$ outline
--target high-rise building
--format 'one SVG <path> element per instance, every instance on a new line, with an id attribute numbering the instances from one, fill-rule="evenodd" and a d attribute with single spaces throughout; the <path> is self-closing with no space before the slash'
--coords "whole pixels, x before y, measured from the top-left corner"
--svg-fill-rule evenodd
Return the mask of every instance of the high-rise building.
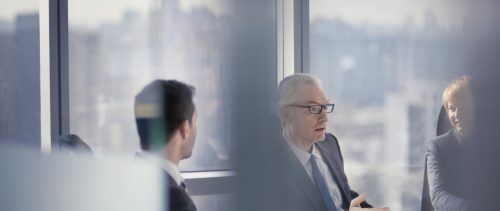
<path id="1" fill-rule="evenodd" d="M 14 46 L 13 41 L 13 37 L 11 32 L 0 30 L 0 98 L 2 99 L 0 102 L 0 142 L 7 142 L 14 141 L 16 130 L 15 126 L 17 120 L 15 115 L 16 111 L 16 107 L 15 82 L 13 79 L 14 73 L 13 58 L 14 58 L 12 54 Z"/>
<path id="2" fill-rule="evenodd" d="M 39 33 L 39 18 L 38 14 L 25 14 L 16 16 L 14 33 L 13 64 L 13 70 L 15 84 L 13 84 L 15 88 L 15 98 L 14 102 L 16 109 L 15 115 L 17 120 L 15 128 L 16 132 L 15 135 L 17 143 L 35 147 L 40 147 L 40 56 Z"/>

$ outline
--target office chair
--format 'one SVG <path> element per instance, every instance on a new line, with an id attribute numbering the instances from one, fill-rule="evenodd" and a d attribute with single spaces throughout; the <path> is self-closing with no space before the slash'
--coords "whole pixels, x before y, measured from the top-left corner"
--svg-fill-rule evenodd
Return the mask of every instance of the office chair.
<path id="1" fill-rule="evenodd" d="M 78 136 L 74 134 L 69 134 L 67 135 L 62 135 L 59 137 L 58 144 L 58 150 L 64 153 L 76 154 L 83 155 L 81 154 L 89 155 L 93 155 L 93 153 L 90 147 Z"/>

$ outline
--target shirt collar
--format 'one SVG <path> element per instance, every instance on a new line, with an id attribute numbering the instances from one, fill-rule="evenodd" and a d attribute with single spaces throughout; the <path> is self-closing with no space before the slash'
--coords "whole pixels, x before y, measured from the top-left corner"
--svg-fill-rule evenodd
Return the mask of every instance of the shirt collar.
<path id="1" fill-rule="evenodd" d="M 312 145 L 312 148 L 311 153 L 308 152 L 301 149 L 292 143 L 291 143 L 287 141 L 287 143 L 299 160 L 302 165 L 303 166 L 305 167 L 307 163 L 308 163 L 311 156 L 312 155 L 316 156 L 316 158 L 321 158 L 321 156 L 316 148 L 315 144 Z"/>
<path id="2" fill-rule="evenodd" d="M 171 176 L 176 183 L 176 184 L 180 186 L 183 181 L 183 179 L 178 168 L 174 163 L 169 160 L 165 159 L 163 159 L 162 166 L 165 171 Z"/>
<path id="3" fill-rule="evenodd" d="M 319 151 L 315 145 L 316 144 L 313 144 L 313 148 L 312 149 L 311 154 L 315 156 L 316 158 L 321 160 L 322 158 L 320 151 Z"/>
<path id="4" fill-rule="evenodd" d="M 158 161 L 163 169 L 172 177 L 176 184 L 180 186 L 183 181 L 183 179 L 181 175 L 177 165 L 171 161 L 167 159 L 161 157 L 155 154 L 144 151 L 140 151 L 136 152 L 136 156 L 157 161 Z"/>

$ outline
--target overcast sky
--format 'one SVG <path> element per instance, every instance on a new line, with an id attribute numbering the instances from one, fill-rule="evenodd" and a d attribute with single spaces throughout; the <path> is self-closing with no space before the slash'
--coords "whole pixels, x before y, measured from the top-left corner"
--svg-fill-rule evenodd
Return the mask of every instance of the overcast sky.
<path id="1" fill-rule="evenodd" d="M 426 11 L 430 11 L 434 13 L 439 23 L 446 25 L 456 25 L 459 21 L 459 5 L 457 0 L 310 0 L 310 20 L 313 21 L 319 18 L 338 18 L 356 24 L 369 23 L 381 25 L 399 25 L 409 17 L 413 17 L 415 22 L 422 24 Z"/>
<path id="2" fill-rule="evenodd" d="M 124 12 L 128 10 L 133 10 L 145 14 L 152 6 L 152 2 L 155 0 L 69 0 L 70 23 L 87 25 L 92 27 L 103 22 L 116 22 L 120 20 Z M 8 1 L 8 3 L 2 3 L 0 10 L 0 19 L 11 21 L 15 18 L 16 14 L 23 13 L 30 13 L 38 10 L 38 4 L 39 0 L 0 0 L 1 2 Z M 230 0 L 180 0 L 180 6 L 183 11 L 188 11 L 196 7 L 206 7 L 217 15 L 227 14 L 228 10 L 227 3 Z"/>
<path id="3" fill-rule="evenodd" d="M 417 23 L 422 23 L 426 11 L 432 11 L 436 16 L 438 20 L 441 24 L 450 25 L 458 22 L 457 14 L 458 8 L 456 0 L 310 0 L 310 19 L 313 21 L 319 18 L 338 18 L 355 24 L 370 23 L 381 25 L 391 25 L 400 24 L 409 17 L 413 17 Z M 153 0 L 69 0 L 70 16 L 71 23 L 80 25 L 81 24 L 93 27 L 103 22 L 116 22 L 120 20 L 124 12 L 128 10 L 134 10 L 145 14 L 151 7 Z M 33 12 L 37 10 L 39 0 L 6 0 L 10 3 L 3 3 L 0 9 L 0 18 L 12 21 L 17 13 Z M 188 11 L 196 7 L 206 7 L 217 15 L 227 14 L 229 10 L 228 2 L 232 0 L 180 0 L 180 6 L 182 10 Z"/>

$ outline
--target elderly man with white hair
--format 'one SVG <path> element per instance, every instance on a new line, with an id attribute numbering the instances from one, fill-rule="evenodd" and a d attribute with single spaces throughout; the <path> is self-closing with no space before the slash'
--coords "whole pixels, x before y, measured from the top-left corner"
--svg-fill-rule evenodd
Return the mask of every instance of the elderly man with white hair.
<path id="1" fill-rule="evenodd" d="M 284 141 L 283 147 L 288 151 L 289 158 L 296 168 L 292 176 L 301 179 L 296 183 L 299 189 L 295 195 L 295 199 L 303 208 L 297 208 L 315 211 L 350 211 L 363 210 L 388 211 L 388 208 L 372 208 L 368 203 L 364 202 L 365 198 L 364 194 L 359 195 L 350 189 L 344 170 L 342 155 L 336 137 L 326 131 L 328 119 L 327 113 L 332 113 L 334 105 L 326 96 L 319 79 L 309 74 L 294 74 L 283 79 L 280 83 L 278 89 L 278 114 L 281 124 Z"/>

